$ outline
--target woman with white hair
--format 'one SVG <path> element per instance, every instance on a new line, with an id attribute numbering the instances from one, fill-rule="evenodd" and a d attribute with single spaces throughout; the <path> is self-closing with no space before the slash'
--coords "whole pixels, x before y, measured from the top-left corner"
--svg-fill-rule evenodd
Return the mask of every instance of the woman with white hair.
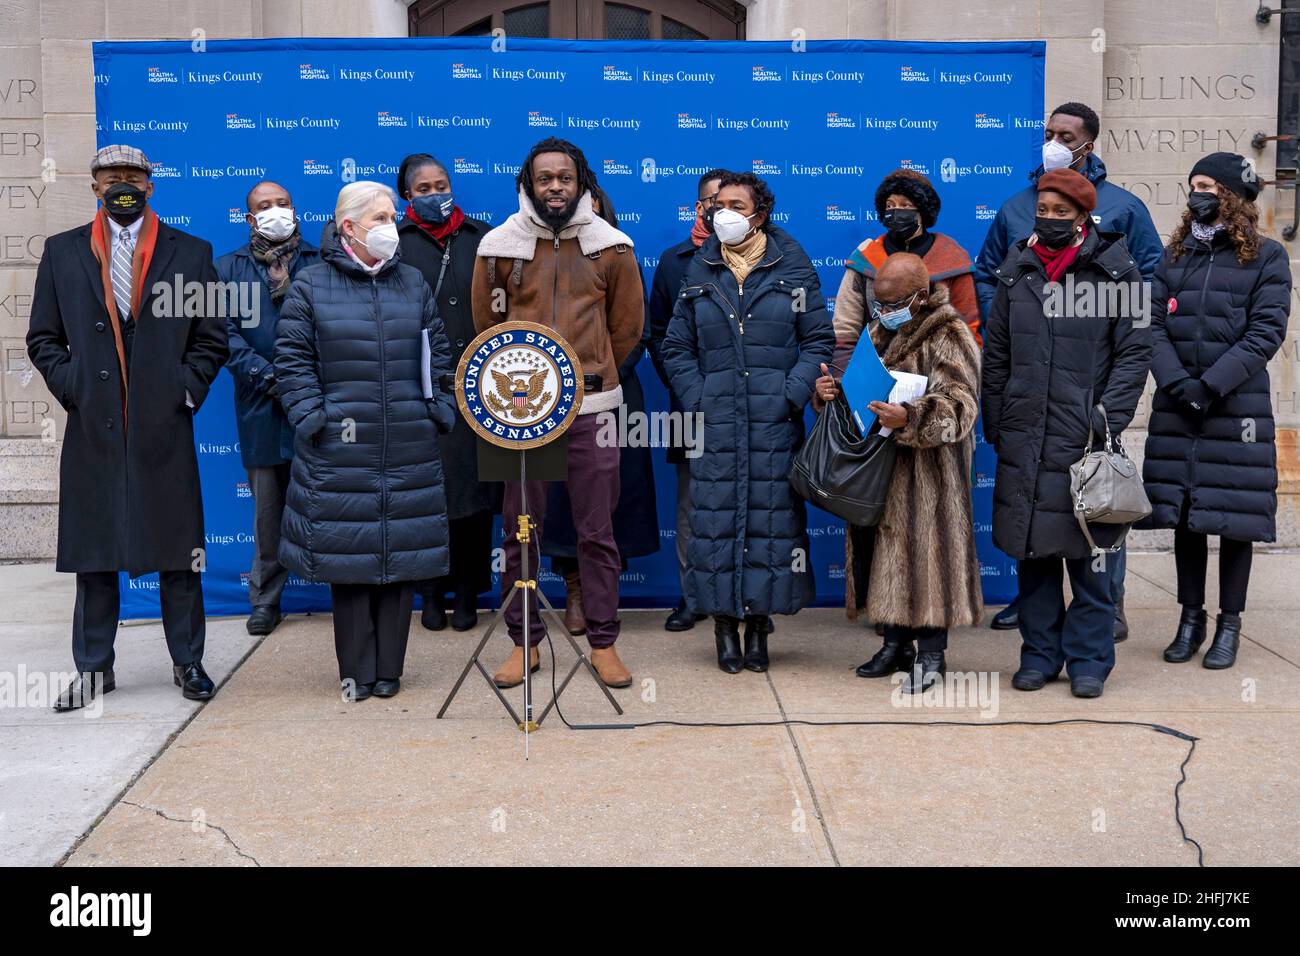
<path id="1" fill-rule="evenodd" d="M 399 261 L 393 194 L 385 185 L 357 181 L 340 190 L 333 222 L 326 226 L 320 244 L 321 262 L 300 271 L 281 308 L 275 351 L 277 390 L 295 434 L 295 452 L 284 514 L 280 561 L 310 581 L 329 582 L 333 598 L 335 643 L 345 700 L 358 701 L 374 696 L 391 697 L 399 691 L 416 582 L 446 574 L 448 566 L 447 505 L 437 437 L 454 425 L 449 345 L 429 287 L 418 270 Z"/>

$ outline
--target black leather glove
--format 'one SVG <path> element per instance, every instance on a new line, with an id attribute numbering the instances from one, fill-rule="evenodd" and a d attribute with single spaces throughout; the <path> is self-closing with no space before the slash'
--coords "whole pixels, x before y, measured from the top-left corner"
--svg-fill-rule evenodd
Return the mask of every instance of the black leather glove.
<path id="1" fill-rule="evenodd" d="M 1091 427 L 1095 438 L 1103 442 L 1107 431 L 1107 424 L 1106 419 L 1099 408 L 1095 406 L 1091 409 L 1090 420 Z"/>
<path id="2" fill-rule="evenodd" d="M 268 369 L 262 378 L 262 382 L 263 390 L 269 395 L 273 397 L 278 396 L 278 387 L 273 369 Z"/>
<path id="3" fill-rule="evenodd" d="M 1201 380 L 1189 377 L 1174 384 L 1170 389 L 1170 394 L 1190 411 L 1199 415 L 1207 414 L 1210 405 L 1216 396 Z"/>

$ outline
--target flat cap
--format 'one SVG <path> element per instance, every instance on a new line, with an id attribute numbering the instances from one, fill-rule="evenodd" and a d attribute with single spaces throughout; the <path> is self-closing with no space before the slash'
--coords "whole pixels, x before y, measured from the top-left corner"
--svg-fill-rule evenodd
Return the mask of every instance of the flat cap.
<path id="1" fill-rule="evenodd" d="M 114 167 L 131 167 L 143 170 L 151 175 L 152 168 L 144 153 L 139 148 L 123 145 L 109 145 L 98 150 L 91 164 L 90 171 L 93 176 L 99 169 Z"/>

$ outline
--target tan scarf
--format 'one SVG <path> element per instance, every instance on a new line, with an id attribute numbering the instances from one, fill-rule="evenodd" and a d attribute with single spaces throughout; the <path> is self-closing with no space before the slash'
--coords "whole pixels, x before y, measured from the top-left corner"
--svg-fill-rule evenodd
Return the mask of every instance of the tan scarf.
<path id="1" fill-rule="evenodd" d="M 127 427 L 127 399 L 128 369 L 125 354 L 121 320 L 118 314 L 111 281 L 110 266 L 111 254 L 108 247 L 111 237 L 106 210 L 101 206 L 91 226 L 91 251 L 99 263 L 105 296 L 105 306 L 110 318 L 121 376 L 123 427 Z M 157 241 L 159 220 L 151 208 L 146 206 L 141 230 L 134 247 L 132 270 L 132 292 L 131 313 L 138 323 L 140 317 L 140 306 L 144 292 L 145 279 Z"/>
<path id="2" fill-rule="evenodd" d="M 742 287 L 748 275 L 761 260 L 765 252 L 767 243 L 767 233 L 758 228 L 750 237 L 735 245 L 721 244 L 721 251 L 724 262 L 736 278 L 738 285 Z"/>

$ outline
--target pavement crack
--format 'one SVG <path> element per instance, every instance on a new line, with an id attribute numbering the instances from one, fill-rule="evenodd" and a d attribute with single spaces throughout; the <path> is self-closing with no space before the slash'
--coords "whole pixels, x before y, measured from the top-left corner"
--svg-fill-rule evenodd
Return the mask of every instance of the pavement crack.
<path id="1" fill-rule="evenodd" d="M 795 752 L 798 763 L 812 802 L 814 813 L 823 832 L 834 866 L 838 867 L 842 865 L 837 853 L 830 831 L 828 823 L 821 809 L 820 802 L 805 760 L 780 696 L 771 677 L 770 672 L 765 672 L 767 682 L 777 704 L 781 719 L 786 722 L 785 727 L 788 737 Z"/>
<path id="2" fill-rule="evenodd" d="M 256 866 L 260 868 L 261 864 L 256 858 L 244 852 L 225 829 L 217 824 L 205 822 L 203 827 L 213 829 L 220 833 L 239 856 L 251 861 Z M 189 825 L 193 821 L 170 816 L 158 808 L 147 806 L 123 799 L 120 803 L 153 813 L 166 820 Z"/>

